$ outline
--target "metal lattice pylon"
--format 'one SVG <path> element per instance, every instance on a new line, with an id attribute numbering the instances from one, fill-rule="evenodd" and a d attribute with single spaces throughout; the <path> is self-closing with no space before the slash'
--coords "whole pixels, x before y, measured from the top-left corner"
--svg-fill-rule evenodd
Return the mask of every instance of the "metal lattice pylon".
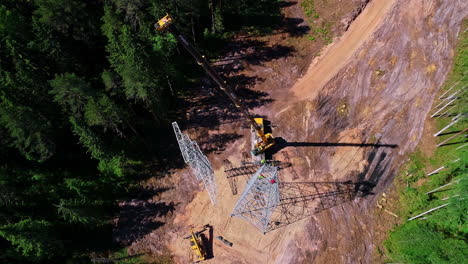
<path id="1" fill-rule="evenodd" d="M 230 216 L 235 216 L 243 218 L 252 224 L 265 234 L 268 231 L 269 219 L 280 199 L 278 183 L 278 167 L 265 164 L 251 177 L 242 195 L 236 204 Z"/>
<path id="2" fill-rule="evenodd" d="M 188 135 L 182 133 L 176 122 L 173 122 L 172 125 L 185 163 L 189 165 L 198 180 L 203 182 L 206 189 L 213 205 L 216 203 L 216 195 L 217 191 L 214 174 L 211 164 L 205 155 L 201 151 L 198 145 L 195 141 L 191 140 Z"/>

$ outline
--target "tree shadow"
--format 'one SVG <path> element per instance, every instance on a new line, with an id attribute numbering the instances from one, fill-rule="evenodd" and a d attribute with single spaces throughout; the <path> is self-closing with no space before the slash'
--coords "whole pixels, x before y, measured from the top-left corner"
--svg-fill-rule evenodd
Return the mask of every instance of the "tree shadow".
<path id="1" fill-rule="evenodd" d="M 245 70 L 246 69 L 242 66 L 242 62 L 246 62 L 252 65 L 262 65 L 262 63 L 281 58 L 292 56 L 295 51 L 294 47 L 276 44 L 272 46 L 268 46 L 268 42 L 255 39 L 245 39 L 239 38 L 228 44 L 223 53 L 226 54 L 223 58 L 215 60 L 214 65 L 219 72 L 223 72 L 227 75 Z"/>
<path id="2" fill-rule="evenodd" d="M 280 8 L 289 7 L 297 4 L 299 2 L 295 1 L 278 1 L 278 3 L 277 3 Z"/>
<path id="3" fill-rule="evenodd" d="M 281 33 L 288 33 L 290 37 L 301 37 L 305 35 L 310 31 L 310 27 L 306 25 L 300 25 L 305 21 L 301 18 L 285 18 L 283 19 L 284 31 Z"/>
<path id="4" fill-rule="evenodd" d="M 181 155 L 176 137 L 171 123 L 163 123 L 156 126 L 153 124 L 144 125 L 142 131 L 144 131 L 145 137 L 148 139 L 143 146 L 139 145 L 138 149 L 132 150 L 132 155 L 128 157 L 132 160 L 145 161 L 141 163 L 131 163 L 126 167 L 127 171 L 131 176 L 131 181 L 136 183 L 153 177 L 160 179 L 170 175 L 174 170 L 183 168 L 185 165 Z"/>
<path id="5" fill-rule="evenodd" d="M 265 79 L 258 76 L 248 76 L 242 73 L 246 69 L 244 65 L 254 65 L 259 66 L 269 61 L 275 60 L 293 55 L 296 51 L 292 46 L 276 45 L 270 46 L 268 42 L 255 39 L 236 39 L 227 44 L 225 50 L 221 52 L 224 56 L 220 59 L 215 60 L 212 65 L 236 94 L 238 97 L 249 110 L 272 103 L 273 101 L 266 92 L 253 90 L 254 86 L 265 81 Z M 190 88 L 192 94 L 178 102 L 181 107 L 178 115 L 185 117 L 183 123 L 184 127 L 202 127 L 210 129 L 215 129 L 222 124 L 238 121 L 243 118 L 238 110 L 234 107 L 232 102 L 227 97 L 217 86 L 212 80 L 207 77 L 201 81 L 200 86 Z"/>
<path id="6" fill-rule="evenodd" d="M 253 65 L 260 66 L 267 62 L 291 56 L 297 51 L 292 46 L 276 44 L 272 46 L 269 42 L 251 38 L 236 38 L 226 44 L 224 49 L 220 53 L 225 55 L 220 59 L 214 60 L 212 64 L 216 72 L 218 72 L 246 107 L 250 110 L 270 104 L 274 101 L 267 92 L 253 90 L 254 86 L 266 80 L 258 76 L 250 76 L 244 72 L 247 65 Z M 213 131 L 222 125 L 241 121 L 245 118 L 227 97 L 206 74 L 195 87 L 186 88 L 191 92 L 185 97 L 178 101 L 179 109 L 174 116 L 179 117 L 178 123 L 185 128 L 205 128 Z M 284 30 L 296 35 L 307 30 L 299 25 L 304 21 L 299 18 L 288 18 L 280 16 L 279 23 L 265 23 L 263 16 L 267 15 L 269 19 L 277 20 L 271 16 L 262 8 L 249 15 L 248 14 L 240 19 L 232 17 L 232 21 L 236 21 L 236 26 L 242 27 L 244 25 L 261 27 L 265 24 L 269 27 L 273 25 L 274 30 Z M 231 141 L 223 143 L 219 141 L 216 146 L 212 146 L 212 140 L 201 135 L 201 140 L 210 143 L 205 147 L 201 144 L 202 149 L 210 152 L 224 149 Z M 279 9 L 291 6 L 298 3 L 285 1 L 274 5 L 279 15 Z M 228 14 L 225 21 L 231 21 Z M 191 58 L 186 52 L 187 59 Z M 233 13 L 234 16 L 241 15 Z"/>
<path id="7" fill-rule="evenodd" d="M 459 130 L 455 131 L 447 132 L 439 134 L 439 136 L 441 136 L 453 134 L 461 132 L 463 130 Z"/>
<path id="8" fill-rule="evenodd" d="M 228 145 L 232 142 L 242 137 L 243 136 L 236 133 L 225 133 L 223 134 L 218 134 L 210 135 L 208 139 L 199 142 L 199 144 L 203 153 L 217 152 L 225 150 L 224 146 Z"/>
<path id="9" fill-rule="evenodd" d="M 166 215 L 174 213 L 176 204 L 172 202 L 168 203 L 164 202 L 149 202 L 145 200 L 136 200 L 134 199 L 130 201 L 125 201 L 120 203 L 120 213 L 114 231 L 114 241 L 124 246 L 129 246 L 134 242 L 142 238 L 146 235 L 159 228 L 165 224 L 165 222 L 161 221 Z"/>
<path id="10" fill-rule="evenodd" d="M 442 114 L 438 114 L 434 116 L 435 118 L 446 117 L 453 117 L 459 114 L 457 113 L 444 113 Z M 450 107 L 454 105 L 452 105 L 447 106 Z"/>
<path id="11" fill-rule="evenodd" d="M 466 143 L 468 142 L 468 140 L 463 140 L 465 141 L 460 141 L 451 143 L 447 143 L 439 146 L 446 146 L 459 144 Z"/>
<path id="12" fill-rule="evenodd" d="M 358 197 L 363 197 L 372 194 L 372 188 L 375 186 L 369 182 L 358 182 L 354 183 L 350 181 L 348 182 L 280 182 L 279 186 L 280 200 L 270 217 L 266 233 L 267 232 L 277 229 L 296 222 L 300 220 L 322 211 L 353 200 Z"/>
<path id="13" fill-rule="evenodd" d="M 155 195 L 159 195 L 169 190 L 174 189 L 174 187 L 156 187 L 148 186 L 146 187 L 138 186 L 136 187 L 130 187 L 130 188 L 127 194 L 129 198 L 130 197 L 140 200 L 145 200 L 152 199 Z"/>
<path id="14" fill-rule="evenodd" d="M 186 98 L 181 104 L 185 107 L 179 112 L 179 116 L 184 116 L 187 118 L 178 123 L 186 128 L 206 128 L 212 130 L 218 128 L 220 125 L 245 120 L 241 113 L 218 87 L 212 84 L 207 86 L 196 88 L 200 93 L 190 98 Z M 225 78 L 231 85 L 231 87 L 241 101 L 249 110 L 272 103 L 274 100 L 270 98 L 268 93 L 249 89 L 256 84 L 265 80 L 255 77 L 240 75 Z"/>
<path id="15" fill-rule="evenodd" d="M 250 9 L 246 12 L 231 12 L 225 15 L 225 19 L 231 30 L 242 31 L 246 28 L 248 29 L 255 28 L 258 33 L 255 37 L 260 36 L 286 33 L 290 33 L 290 36 L 296 37 L 301 36 L 310 30 L 309 26 L 301 25 L 304 19 L 298 18 L 293 18 L 285 17 L 284 14 L 278 15 L 274 15 L 281 13 L 281 9 L 290 7 L 298 4 L 298 1 L 281 1 L 274 3 L 266 1 L 264 5 L 260 4 L 257 10 L 253 9 Z M 296 34 L 300 32 L 302 34 Z M 249 36 L 253 36 L 251 33 Z"/>

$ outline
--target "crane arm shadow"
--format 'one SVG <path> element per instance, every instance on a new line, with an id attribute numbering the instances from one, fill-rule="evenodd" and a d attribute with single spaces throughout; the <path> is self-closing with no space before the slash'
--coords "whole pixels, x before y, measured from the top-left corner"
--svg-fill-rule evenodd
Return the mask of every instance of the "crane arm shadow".
<path id="1" fill-rule="evenodd" d="M 396 148 L 399 146 L 396 144 L 390 144 L 370 143 L 353 143 L 331 142 L 289 142 L 280 136 L 275 139 L 275 144 L 271 151 L 272 155 L 287 147 L 365 147 L 382 148 L 380 147 L 389 148 Z"/>

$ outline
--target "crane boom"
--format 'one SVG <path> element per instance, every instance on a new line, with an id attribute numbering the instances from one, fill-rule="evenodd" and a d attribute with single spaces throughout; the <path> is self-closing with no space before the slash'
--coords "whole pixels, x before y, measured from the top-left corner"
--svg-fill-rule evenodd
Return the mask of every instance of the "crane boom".
<path id="1" fill-rule="evenodd" d="M 274 145 L 274 139 L 272 135 L 264 133 L 263 120 L 261 122 L 261 126 L 249 112 L 247 108 L 238 98 L 229 86 L 210 65 L 204 56 L 200 54 L 196 48 L 190 43 L 186 39 L 177 29 L 173 24 L 172 26 L 173 20 L 168 14 L 154 25 L 158 31 L 166 30 L 171 33 L 182 46 L 192 55 L 197 62 L 208 74 L 216 83 L 219 87 L 228 97 L 234 104 L 237 109 L 248 119 L 262 141 L 256 144 L 256 149 L 252 150 L 252 154 L 256 155 L 263 152 L 270 147 Z"/>
<path id="2" fill-rule="evenodd" d="M 209 64 L 205 57 L 200 54 L 184 37 L 182 34 L 180 34 L 176 28 L 172 26 L 168 28 L 168 31 L 175 36 L 179 43 L 194 57 L 197 62 L 208 74 L 217 84 L 221 90 L 225 92 L 228 97 L 234 104 L 239 111 L 249 120 L 256 130 L 261 130 L 260 126 L 256 123 L 254 119 L 247 109 L 241 102 L 237 97 L 232 90 L 213 68 Z"/>

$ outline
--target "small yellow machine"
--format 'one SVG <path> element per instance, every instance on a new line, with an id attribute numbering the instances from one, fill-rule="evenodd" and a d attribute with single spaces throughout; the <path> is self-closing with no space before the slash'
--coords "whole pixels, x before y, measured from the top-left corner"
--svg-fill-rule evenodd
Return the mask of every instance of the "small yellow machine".
<path id="1" fill-rule="evenodd" d="M 156 30 L 161 31 L 165 30 L 167 27 L 171 25 L 173 21 L 170 15 L 168 14 L 161 19 L 154 25 L 156 29 Z"/>
<path id="2" fill-rule="evenodd" d="M 261 140 L 255 144 L 255 148 L 252 150 L 252 154 L 257 155 L 264 152 L 269 148 L 273 146 L 275 142 L 273 136 L 269 133 L 264 134 L 264 119 L 262 118 L 254 118 L 255 123 L 259 126 L 260 129 L 253 127 L 256 131 L 258 136 Z"/>
<path id="3" fill-rule="evenodd" d="M 191 229 L 191 236 L 189 236 L 190 240 L 191 249 L 193 250 L 198 257 L 198 260 L 194 262 L 196 263 L 205 260 L 207 255 L 203 245 L 203 240 L 201 239 L 200 232 L 194 232 L 192 228 Z"/>

